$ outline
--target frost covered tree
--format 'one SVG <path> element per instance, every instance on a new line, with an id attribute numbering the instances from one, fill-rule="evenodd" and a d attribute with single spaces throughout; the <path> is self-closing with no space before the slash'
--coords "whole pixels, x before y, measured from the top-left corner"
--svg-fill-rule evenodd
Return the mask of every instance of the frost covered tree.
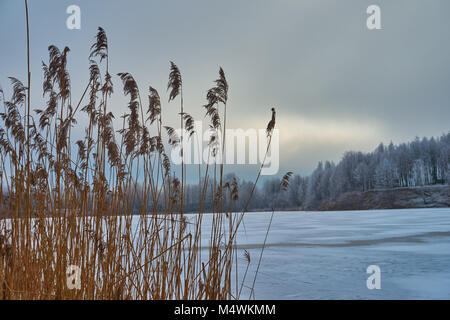
<path id="1" fill-rule="evenodd" d="M 374 189 L 423 186 L 437 184 L 450 184 L 450 132 L 437 138 L 415 138 L 412 142 L 395 145 L 391 142 L 387 146 L 380 142 L 373 152 L 366 153 L 358 152 L 346 152 L 337 165 L 330 161 L 320 162 L 310 176 L 304 176 L 296 175 L 291 178 L 289 190 L 281 196 L 278 209 L 287 208 L 299 208 L 316 209 L 320 204 L 334 199 L 347 192 L 357 191 L 362 192 Z M 271 207 L 274 195 L 278 189 L 281 177 L 268 178 L 260 185 L 256 189 L 248 208 L 250 210 L 263 210 Z M 230 182 L 236 179 L 239 191 L 239 199 L 233 203 L 233 208 L 237 211 L 241 210 L 249 196 L 253 187 L 253 182 L 243 180 L 233 174 L 226 174 L 223 182 Z M 184 198 L 186 210 L 195 211 L 198 207 L 198 185 L 190 185 L 186 187 Z M 212 192 L 207 192 L 205 203 L 210 203 L 213 196 Z M 212 190 L 214 181 L 210 180 L 208 190 Z M 210 211 L 211 207 L 205 207 L 204 211 Z M 226 194 L 224 203 L 228 203 Z"/>
<path id="2" fill-rule="evenodd" d="M 376 188 L 392 188 L 398 186 L 398 172 L 397 168 L 393 165 L 394 164 L 385 157 L 377 167 L 375 173 Z"/>

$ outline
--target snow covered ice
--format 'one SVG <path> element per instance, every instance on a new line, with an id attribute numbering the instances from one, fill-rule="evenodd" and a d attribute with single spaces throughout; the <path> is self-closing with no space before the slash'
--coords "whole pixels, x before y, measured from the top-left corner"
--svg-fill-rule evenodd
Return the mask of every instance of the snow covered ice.
<path id="1" fill-rule="evenodd" d="M 437 209 L 417 209 L 317 212 L 276 212 L 271 227 L 255 287 L 255 299 L 450 299 L 450 207 Z M 243 258 L 244 249 L 249 250 L 251 257 L 251 264 L 246 280 L 247 287 L 251 285 L 271 213 L 246 213 L 244 220 L 245 226 L 241 225 L 238 233 L 239 281 L 243 277 L 247 263 Z M 378 265 L 381 269 L 381 289 L 369 290 L 366 285 L 367 278 L 371 275 L 365 272 L 369 265 Z M 203 228 L 204 245 L 208 243 L 207 232 L 211 215 L 205 215 Z M 240 299 L 248 299 L 250 291 L 245 286 Z"/>

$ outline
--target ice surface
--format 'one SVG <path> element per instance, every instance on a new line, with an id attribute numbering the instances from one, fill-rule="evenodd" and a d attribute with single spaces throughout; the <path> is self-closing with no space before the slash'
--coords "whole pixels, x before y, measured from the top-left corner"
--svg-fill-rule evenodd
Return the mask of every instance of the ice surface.
<path id="1" fill-rule="evenodd" d="M 438 209 L 414 209 L 324 212 L 276 212 L 268 238 L 255 288 L 255 299 L 450 299 L 450 208 Z M 238 236 L 238 248 L 241 258 L 245 249 L 249 250 L 252 260 L 246 282 L 246 287 L 251 285 L 271 213 L 247 213 L 244 219 L 245 229 L 241 226 Z M 366 285 L 366 281 L 369 276 L 366 272 L 368 265 L 378 265 L 381 269 L 381 290 L 369 290 Z M 239 276 L 242 277 L 246 266 L 244 259 L 239 259 Z M 207 231 L 211 216 L 205 215 L 203 231 Z M 247 299 L 249 295 L 249 288 L 244 288 L 241 298 Z M 207 235 L 203 233 L 205 246 L 208 241 Z"/>
<path id="2" fill-rule="evenodd" d="M 255 287 L 255 299 L 450 299 L 450 208 L 317 212 L 275 212 Z M 242 293 L 241 299 L 248 299 L 259 257 L 271 214 L 267 212 L 261 213 L 246 213 L 244 219 L 237 235 L 239 287 L 247 265 L 243 255 L 245 249 L 251 254 L 251 262 Z M 369 290 L 366 285 L 366 281 L 369 276 L 366 272 L 368 265 L 378 265 L 381 269 L 381 290 Z M 203 214 L 202 248 L 207 251 L 210 239 L 211 214 Z M 134 216 L 132 222 L 134 231 L 138 233 L 140 216 Z M 188 222 L 194 223 L 198 215 L 186 214 Z M 201 258 L 206 258 L 209 252 L 205 251 Z"/>

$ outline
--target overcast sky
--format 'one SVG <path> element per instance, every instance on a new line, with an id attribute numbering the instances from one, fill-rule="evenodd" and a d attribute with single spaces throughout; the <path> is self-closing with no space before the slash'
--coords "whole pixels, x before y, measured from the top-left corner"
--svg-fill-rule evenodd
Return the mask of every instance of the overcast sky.
<path id="1" fill-rule="evenodd" d="M 280 130 L 281 172 L 289 170 L 308 175 L 320 160 L 338 161 L 346 150 L 372 151 L 380 142 L 406 142 L 417 136 L 438 136 L 450 130 L 450 18 L 450 1 L 392 0 L 374 1 L 284 0 L 166 1 L 60 1 L 30 0 L 32 87 L 32 109 L 43 107 L 41 60 L 48 61 L 47 47 L 51 44 L 70 47 L 68 67 L 71 75 L 73 97 L 80 97 L 88 80 L 88 54 L 99 25 L 106 30 L 109 42 L 110 73 L 130 72 L 138 82 L 142 95 L 146 97 L 149 84 L 155 87 L 164 98 L 170 59 L 178 65 L 183 76 L 186 111 L 201 120 L 204 115 L 205 92 L 217 77 L 219 65 L 224 68 L 230 85 L 227 126 L 231 128 L 264 128 L 270 118 L 270 107 L 277 107 L 277 126 Z M 0 85 L 10 93 L 7 76 L 15 76 L 26 82 L 26 32 L 23 0 L 0 0 Z M 111 107 L 117 118 L 127 110 L 119 77 L 113 76 L 114 92 L 111 101 Z M 71 3 L 81 7 L 81 30 L 66 29 L 66 9 Z M 372 4 L 380 5 L 382 30 L 367 30 L 367 7 Z M 177 126 L 178 104 L 163 103 L 167 124 Z M 255 168 L 230 166 L 228 171 L 237 171 L 248 178 Z"/>

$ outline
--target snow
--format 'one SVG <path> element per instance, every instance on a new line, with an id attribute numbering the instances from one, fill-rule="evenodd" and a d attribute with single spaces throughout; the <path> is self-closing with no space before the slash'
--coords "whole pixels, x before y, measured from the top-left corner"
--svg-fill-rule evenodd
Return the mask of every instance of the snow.
<path id="1" fill-rule="evenodd" d="M 271 227 L 255 287 L 255 299 L 450 299 L 450 208 L 422 209 L 316 212 L 276 212 Z M 251 262 L 245 285 L 251 286 L 267 228 L 271 213 L 247 213 L 244 218 L 245 229 L 241 226 L 238 236 L 238 256 L 243 257 L 244 249 L 248 250 L 251 256 Z M 381 269 L 381 290 L 366 288 L 366 281 L 369 276 L 366 272 L 368 265 L 378 265 Z M 208 243 L 207 231 L 211 215 L 205 215 L 203 229 L 204 245 Z M 239 277 L 242 278 L 247 264 L 243 258 L 239 260 Z M 248 299 L 250 290 L 245 287 L 240 299 Z M 195 216 L 188 218 L 194 221 Z"/>

